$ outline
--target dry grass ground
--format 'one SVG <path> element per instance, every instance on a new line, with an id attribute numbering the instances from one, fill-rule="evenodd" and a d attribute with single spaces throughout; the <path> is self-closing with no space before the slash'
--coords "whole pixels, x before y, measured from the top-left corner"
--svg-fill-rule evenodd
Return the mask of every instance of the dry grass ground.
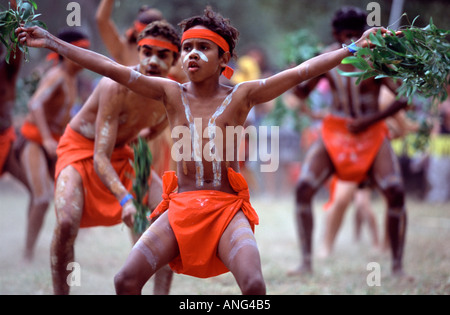
<path id="1" fill-rule="evenodd" d="M 275 295 L 322 294 L 338 294 L 361 295 L 371 294 L 384 295 L 396 294 L 417 295 L 450 294 L 450 247 L 448 243 L 450 236 L 450 204 L 432 205 L 415 200 L 408 200 L 409 222 L 405 252 L 405 270 L 416 279 L 413 283 L 398 281 L 390 277 L 390 254 L 375 252 L 371 247 L 367 230 L 358 244 L 353 241 L 352 209 L 347 213 L 343 227 L 338 237 L 334 254 L 327 260 L 314 259 L 315 274 L 307 277 L 287 277 L 286 272 L 296 267 L 300 257 L 293 218 L 294 209 L 292 197 L 278 199 L 272 198 L 254 198 L 252 202 L 260 217 L 260 224 L 255 231 L 260 250 L 268 294 Z M 27 195 L 23 189 L 6 176 L 0 179 L 0 294 L 6 295 L 25 294 L 52 294 L 49 260 L 49 250 L 54 222 L 53 206 L 49 208 L 43 230 L 38 240 L 35 261 L 29 265 L 21 261 L 25 238 Z M 96 228 L 81 230 L 76 245 L 76 261 L 81 265 L 81 286 L 72 288 L 71 293 L 79 295 L 114 294 L 113 277 L 123 263 L 131 247 L 130 239 L 126 228 L 120 225 L 110 228 Z M 204 280 L 181 275 L 174 276 L 171 294 L 184 295 L 202 295 L 241 294 L 231 274 Z M 316 249 L 323 230 L 322 199 L 315 200 L 315 243 Z M 381 286 L 369 286 L 366 280 L 369 273 L 367 266 L 371 261 L 381 265 Z M 376 199 L 374 205 L 379 221 L 383 219 L 385 211 L 382 200 Z M 144 289 L 144 294 L 152 294 L 152 280 Z"/>

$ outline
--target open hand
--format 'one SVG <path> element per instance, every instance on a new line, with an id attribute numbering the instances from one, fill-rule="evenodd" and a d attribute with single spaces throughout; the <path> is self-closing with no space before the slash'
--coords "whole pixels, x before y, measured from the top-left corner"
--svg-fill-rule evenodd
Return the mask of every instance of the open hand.
<path id="1" fill-rule="evenodd" d="M 49 33 L 45 30 L 37 26 L 27 28 L 23 27 L 16 28 L 15 32 L 21 45 L 25 45 L 29 47 L 44 48 L 50 48 L 50 38 Z"/>
<path id="2" fill-rule="evenodd" d="M 362 36 L 356 43 L 357 46 L 363 48 L 368 47 L 372 47 L 373 45 L 370 40 L 370 34 L 375 34 L 380 30 L 382 35 L 384 36 L 388 35 L 392 35 L 393 33 L 387 29 L 383 27 L 374 27 L 364 32 Z M 397 31 L 394 35 L 399 35 L 403 33 L 401 31 Z"/>

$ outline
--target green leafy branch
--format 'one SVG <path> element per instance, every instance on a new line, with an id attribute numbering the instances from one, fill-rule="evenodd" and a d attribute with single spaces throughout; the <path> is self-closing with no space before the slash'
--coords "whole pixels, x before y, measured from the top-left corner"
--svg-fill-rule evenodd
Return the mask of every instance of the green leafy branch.
<path id="1" fill-rule="evenodd" d="M 38 26 L 47 29 L 47 26 L 42 22 L 35 19 L 42 14 L 35 14 L 35 10 L 37 10 L 37 5 L 35 1 L 31 0 L 18 0 L 16 9 L 11 8 L 11 4 L 9 4 L 9 9 L 5 11 L 4 7 L 0 13 L 0 41 L 6 47 L 7 51 L 5 59 L 8 64 L 12 52 L 15 60 L 16 56 L 17 50 L 18 48 L 24 55 L 25 60 L 28 61 L 28 53 L 29 55 L 28 47 L 20 44 L 15 31 L 18 27 L 23 26 L 27 27 Z"/>
<path id="2" fill-rule="evenodd" d="M 399 79 L 402 83 L 398 90 L 398 97 L 406 97 L 411 104 L 416 92 L 427 98 L 431 98 L 434 103 L 440 103 L 447 98 L 446 88 L 449 83 L 450 73 L 450 44 L 445 37 L 450 35 L 450 30 L 441 30 L 436 27 L 431 18 L 429 25 L 423 28 L 412 26 L 418 17 L 415 18 L 411 26 L 401 30 L 401 34 L 397 36 L 393 30 L 391 35 L 383 36 L 379 30 L 376 34 L 370 34 L 370 41 L 375 46 L 371 49 L 367 48 L 359 49 L 355 55 L 344 59 L 342 64 L 351 64 L 362 71 L 356 72 L 346 72 L 340 71 L 341 75 L 347 76 L 358 77 L 357 85 L 363 80 L 373 77 L 377 79 L 388 77 Z"/>
<path id="3" fill-rule="evenodd" d="M 148 228 L 149 224 L 148 217 L 151 213 L 151 212 L 144 200 L 149 190 L 148 180 L 151 175 L 152 156 L 147 143 L 142 137 L 139 137 L 137 143 L 133 146 L 134 154 L 134 162 L 135 178 L 133 182 L 133 190 L 135 197 L 133 201 L 137 211 L 134 218 L 134 230 L 136 234 L 141 234 Z"/>
<path id="4" fill-rule="evenodd" d="M 450 44 L 445 37 L 450 35 L 450 30 L 437 29 L 431 17 L 429 25 L 423 28 L 414 27 L 414 23 L 418 17 L 416 17 L 411 26 L 401 29 L 402 33 L 398 35 L 391 30 L 392 34 L 383 36 L 380 30 L 375 34 L 370 34 L 370 41 L 375 46 L 371 49 L 367 48 L 359 49 L 355 56 L 345 58 L 342 63 L 351 65 L 362 71 L 344 72 L 338 69 L 339 73 L 345 76 L 358 77 L 357 84 L 366 79 L 371 78 L 379 79 L 387 77 L 400 80 L 401 84 L 397 91 L 397 98 L 406 97 L 409 104 L 414 103 L 414 107 L 425 115 L 418 121 L 421 128 L 416 132 L 413 146 L 416 150 L 423 151 L 428 147 L 432 128 L 429 118 L 438 115 L 438 104 L 447 99 L 447 86 L 450 82 Z M 428 101 L 422 102 L 418 99 L 427 99 Z"/>

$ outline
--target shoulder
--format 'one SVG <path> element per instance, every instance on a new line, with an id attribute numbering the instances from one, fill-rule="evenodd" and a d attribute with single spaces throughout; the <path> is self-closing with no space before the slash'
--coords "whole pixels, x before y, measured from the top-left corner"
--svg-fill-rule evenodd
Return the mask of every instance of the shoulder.
<path id="1" fill-rule="evenodd" d="M 99 94 L 103 96 L 105 96 L 112 99 L 121 95 L 122 95 L 126 94 L 129 90 L 127 87 L 107 77 L 103 77 L 99 82 L 96 89 Z"/>
<path id="2" fill-rule="evenodd" d="M 63 80 L 64 74 L 62 70 L 59 66 L 55 66 L 46 71 L 42 77 L 41 82 L 45 83 L 52 82 L 62 82 Z"/>

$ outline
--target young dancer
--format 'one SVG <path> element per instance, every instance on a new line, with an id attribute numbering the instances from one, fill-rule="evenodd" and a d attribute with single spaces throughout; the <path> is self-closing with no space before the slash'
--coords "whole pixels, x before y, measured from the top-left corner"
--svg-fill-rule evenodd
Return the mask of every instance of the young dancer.
<path id="1" fill-rule="evenodd" d="M 21 128 L 17 143 L 17 153 L 20 157 L 20 161 L 28 180 L 32 195 L 28 221 L 25 258 L 32 261 L 35 244 L 42 226 L 47 209 L 53 197 L 54 190 L 53 182 L 56 160 L 56 150 L 58 142 L 71 118 L 71 109 L 78 95 L 77 77 L 83 68 L 74 62 L 61 56 L 55 56 L 60 62 L 46 72 L 40 81 L 38 88 L 31 98 L 28 104 L 29 111 Z M 90 45 L 87 35 L 75 29 L 68 29 L 60 32 L 58 37 L 62 40 L 87 49 Z"/>
<path id="2" fill-rule="evenodd" d="M 289 274 L 312 273 L 312 245 L 313 223 L 312 198 L 324 182 L 334 173 L 341 180 L 355 183 L 347 185 L 350 189 L 369 178 L 375 183 L 387 200 L 388 229 L 392 252 L 392 274 L 403 275 L 403 253 L 406 231 L 406 211 L 402 176 L 397 158 L 391 147 L 384 119 L 394 114 L 406 106 L 406 102 L 402 100 L 396 101 L 384 111 L 380 111 L 378 103 L 381 87 L 385 86 L 395 93 L 398 87 L 389 77 L 377 80 L 373 78 L 362 81 L 360 85 L 355 84 L 356 78 L 345 77 L 338 74 L 337 69 L 331 69 L 322 75 L 299 86 L 295 89 L 297 96 L 304 99 L 324 76 L 330 83 L 333 96 L 330 114 L 323 121 L 321 138 L 308 150 L 296 191 L 296 215 L 299 241 L 301 245 L 302 261 L 299 268 Z M 349 43 L 361 36 L 366 28 L 366 12 L 356 7 L 346 6 L 336 12 L 332 24 L 336 42 L 330 49 Z M 345 202 L 335 203 L 339 208 L 329 212 L 327 219 L 326 242 L 331 243 L 338 230 L 346 206 Z M 352 65 L 339 65 L 340 69 L 347 72 L 357 71 Z M 339 199 L 346 194 L 342 192 L 335 198 Z"/>
<path id="3" fill-rule="evenodd" d="M 58 146 L 58 158 L 56 168 L 55 206 L 57 218 L 51 249 L 51 262 L 54 290 L 56 294 L 68 294 L 70 289 L 66 281 L 68 274 L 67 265 L 74 260 L 74 244 L 80 227 L 111 226 L 124 222 L 128 227 L 133 228 L 133 218 L 136 210 L 130 196 L 134 171 L 131 165 L 135 155 L 129 145 L 143 128 L 150 128 L 149 137 L 155 137 L 168 125 L 165 109 L 162 103 L 142 96 L 115 82 L 108 78 L 103 78 L 78 114 L 71 120 Z M 140 60 L 139 64 L 130 68 L 142 75 L 165 78 L 179 57 L 180 39 L 174 27 L 166 22 L 158 21 L 147 26 L 138 38 L 138 53 Z M 149 206 L 153 210 L 161 200 L 162 186 L 161 179 L 152 172 L 150 186 Z M 173 272 L 168 268 L 160 271 L 155 286 L 154 294 L 168 294 Z M 139 238 L 133 233 L 134 242 Z M 142 114 L 148 110 L 151 114 Z"/>

